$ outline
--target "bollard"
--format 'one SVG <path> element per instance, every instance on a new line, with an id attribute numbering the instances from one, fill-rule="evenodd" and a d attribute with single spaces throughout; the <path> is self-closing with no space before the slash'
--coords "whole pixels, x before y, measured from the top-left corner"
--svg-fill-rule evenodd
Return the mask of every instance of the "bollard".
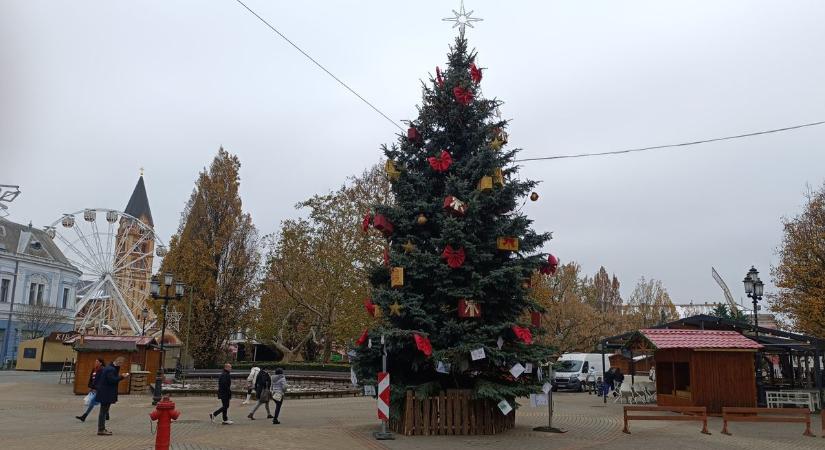
<path id="1" fill-rule="evenodd" d="M 171 422 L 179 417 L 180 412 L 175 409 L 175 403 L 171 401 L 168 395 L 162 398 L 156 405 L 156 409 L 149 414 L 151 421 L 157 421 L 157 429 L 155 447 L 156 450 L 169 450 L 171 441 Z"/>

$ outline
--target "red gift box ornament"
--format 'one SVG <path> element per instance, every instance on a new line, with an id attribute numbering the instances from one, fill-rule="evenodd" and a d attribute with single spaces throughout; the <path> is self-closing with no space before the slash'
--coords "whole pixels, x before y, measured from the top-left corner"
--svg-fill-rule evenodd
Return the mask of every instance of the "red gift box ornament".
<path id="1" fill-rule="evenodd" d="M 534 311 L 532 312 L 531 313 L 531 322 L 532 326 L 537 327 L 541 327 L 542 315 L 542 313 Z"/>
<path id="2" fill-rule="evenodd" d="M 443 251 L 441 257 L 446 260 L 448 266 L 454 269 L 461 267 L 464 263 L 466 257 L 464 248 L 462 247 L 456 250 L 455 251 L 451 245 L 447 245 Z"/>
<path id="3" fill-rule="evenodd" d="M 475 84 L 479 84 L 482 78 L 482 74 L 481 69 L 477 68 L 477 67 L 474 63 L 470 63 L 470 75 L 472 80 Z"/>
<path id="4" fill-rule="evenodd" d="M 417 333 L 415 333 L 414 338 L 416 345 L 417 349 L 421 351 L 424 355 L 428 357 L 432 355 L 432 346 L 428 338 Z"/>
<path id="5" fill-rule="evenodd" d="M 376 214 L 373 219 L 373 225 L 376 229 L 380 231 L 386 236 L 392 235 L 393 229 L 393 225 L 384 215 L 380 214 Z"/>
<path id="6" fill-rule="evenodd" d="M 542 274 L 549 275 L 555 275 L 559 262 L 558 258 L 551 254 L 548 254 L 548 261 L 542 266 L 540 270 Z"/>
<path id="7" fill-rule="evenodd" d="M 356 345 L 360 346 L 367 342 L 368 336 L 368 329 L 365 329 L 363 333 L 356 342 Z"/>
<path id="8" fill-rule="evenodd" d="M 376 305 L 372 303 L 371 299 L 370 298 L 366 298 L 363 303 L 366 310 L 370 316 L 375 317 Z"/>
<path id="9" fill-rule="evenodd" d="M 468 208 L 467 203 L 464 202 L 452 196 L 446 196 L 443 205 L 444 209 L 451 213 L 459 216 L 463 216 L 466 212 Z"/>
<path id="10" fill-rule="evenodd" d="M 533 342 L 532 338 L 532 334 L 528 328 L 524 327 L 517 326 L 513 326 L 512 329 L 518 339 L 519 339 L 524 343 L 529 345 Z"/>
<path id="11" fill-rule="evenodd" d="M 436 171 L 442 173 L 448 170 L 452 163 L 452 158 L 450 154 L 447 150 L 442 150 L 438 157 L 428 157 L 427 159 L 431 167 Z"/>
<path id="12" fill-rule="evenodd" d="M 481 316 L 480 305 L 476 301 L 468 299 L 460 299 L 458 305 L 458 316 L 461 318 L 476 318 Z"/>
<path id="13" fill-rule="evenodd" d="M 436 80 L 438 87 L 443 88 L 444 86 L 444 80 L 441 72 L 439 67 L 437 65 L 436 70 Z"/>
<path id="14" fill-rule="evenodd" d="M 372 219 L 372 215 L 368 212 L 364 215 L 362 223 L 362 231 L 367 232 L 371 223 Z"/>
<path id="15" fill-rule="evenodd" d="M 418 131 L 415 127 L 408 127 L 407 137 L 409 141 L 414 142 L 418 141 L 420 137 L 420 135 Z"/>
<path id="16" fill-rule="evenodd" d="M 453 90 L 454 97 L 459 103 L 465 106 L 469 105 L 473 99 L 473 95 L 472 91 L 459 87 L 455 87 Z"/>

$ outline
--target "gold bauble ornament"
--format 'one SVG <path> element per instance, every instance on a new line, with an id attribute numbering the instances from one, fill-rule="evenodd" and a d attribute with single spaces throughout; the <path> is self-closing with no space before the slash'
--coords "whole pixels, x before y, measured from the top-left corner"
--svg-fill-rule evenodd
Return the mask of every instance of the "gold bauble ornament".
<path id="1" fill-rule="evenodd" d="M 537 201 L 539 198 L 539 194 L 535 193 L 537 192 L 532 192 L 530 195 L 530 200 L 533 201 Z"/>
<path id="2" fill-rule="evenodd" d="M 422 213 L 418 215 L 417 221 L 418 225 L 424 225 L 426 224 L 428 220 L 426 216 Z"/>

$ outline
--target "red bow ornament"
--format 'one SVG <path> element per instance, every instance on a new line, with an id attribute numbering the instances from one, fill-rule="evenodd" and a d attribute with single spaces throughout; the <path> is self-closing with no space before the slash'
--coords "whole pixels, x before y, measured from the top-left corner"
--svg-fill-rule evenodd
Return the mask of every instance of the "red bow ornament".
<path id="1" fill-rule="evenodd" d="M 456 250 L 455 251 L 451 245 L 447 245 L 443 251 L 441 257 L 446 260 L 448 266 L 454 269 L 461 267 L 464 264 L 466 257 L 464 248 L 462 247 Z"/>
<path id="2" fill-rule="evenodd" d="M 549 254 L 547 263 L 542 266 L 540 270 L 541 273 L 547 275 L 551 275 L 551 276 L 555 274 L 558 267 L 559 261 L 553 254 Z"/>
<path id="3" fill-rule="evenodd" d="M 460 103 L 465 106 L 469 105 L 473 99 L 473 95 L 472 91 L 459 87 L 455 87 L 453 90 L 454 98 Z"/>
<path id="4" fill-rule="evenodd" d="M 368 212 L 364 215 L 362 223 L 362 228 L 363 232 L 367 232 L 369 228 L 372 218 L 371 214 Z"/>
<path id="5" fill-rule="evenodd" d="M 376 214 L 373 218 L 373 224 L 375 228 L 383 233 L 387 237 L 391 235 L 393 231 L 394 227 L 387 217 L 382 214 Z"/>
<path id="6" fill-rule="evenodd" d="M 452 158 L 450 154 L 447 150 L 442 150 L 438 157 L 428 157 L 428 161 L 431 167 L 436 171 L 442 173 L 448 170 L 452 163 Z"/>
<path id="7" fill-rule="evenodd" d="M 417 349 L 421 351 L 425 356 L 430 357 L 432 354 L 432 346 L 428 338 L 417 333 L 415 333 L 414 338 L 416 345 Z"/>
<path id="8" fill-rule="evenodd" d="M 523 343 L 528 344 L 532 344 L 533 340 L 532 339 L 532 335 L 529 329 L 525 327 L 513 326 L 512 329 L 515 334 Z"/>
<path id="9" fill-rule="evenodd" d="M 447 196 L 444 201 L 443 208 L 449 212 L 459 216 L 464 216 L 468 208 L 468 204 L 452 196 Z"/>
<path id="10" fill-rule="evenodd" d="M 356 345 L 360 346 L 364 344 L 367 340 L 368 338 L 368 329 L 365 329 L 363 333 L 356 342 Z"/>
<path id="11" fill-rule="evenodd" d="M 370 298 L 366 298 L 363 302 L 366 310 L 370 316 L 375 317 L 376 305 L 372 303 L 371 299 Z"/>
<path id="12" fill-rule="evenodd" d="M 442 76 L 442 74 L 439 67 L 437 65 L 436 70 L 436 79 L 437 85 L 441 88 L 445 87 L 444 86 L 444 80 Z"/>
<path id="13" fill-rule="evenodd" d="M 479 84 L 482 78 L 482 72 L 474 63 L 470 63 L 470 75 L 472 80 L 475 84 Z"/>

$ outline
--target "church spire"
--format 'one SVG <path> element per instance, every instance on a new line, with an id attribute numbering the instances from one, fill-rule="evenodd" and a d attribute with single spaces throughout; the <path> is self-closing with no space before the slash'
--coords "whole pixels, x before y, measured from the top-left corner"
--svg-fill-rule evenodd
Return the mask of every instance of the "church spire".
<path id="1" fill-rule="evenodd" d="M 141 174 L 124 212 L 145 222 L 151 227 L 154 226 L 143 177 L 142 172 Z"/>

